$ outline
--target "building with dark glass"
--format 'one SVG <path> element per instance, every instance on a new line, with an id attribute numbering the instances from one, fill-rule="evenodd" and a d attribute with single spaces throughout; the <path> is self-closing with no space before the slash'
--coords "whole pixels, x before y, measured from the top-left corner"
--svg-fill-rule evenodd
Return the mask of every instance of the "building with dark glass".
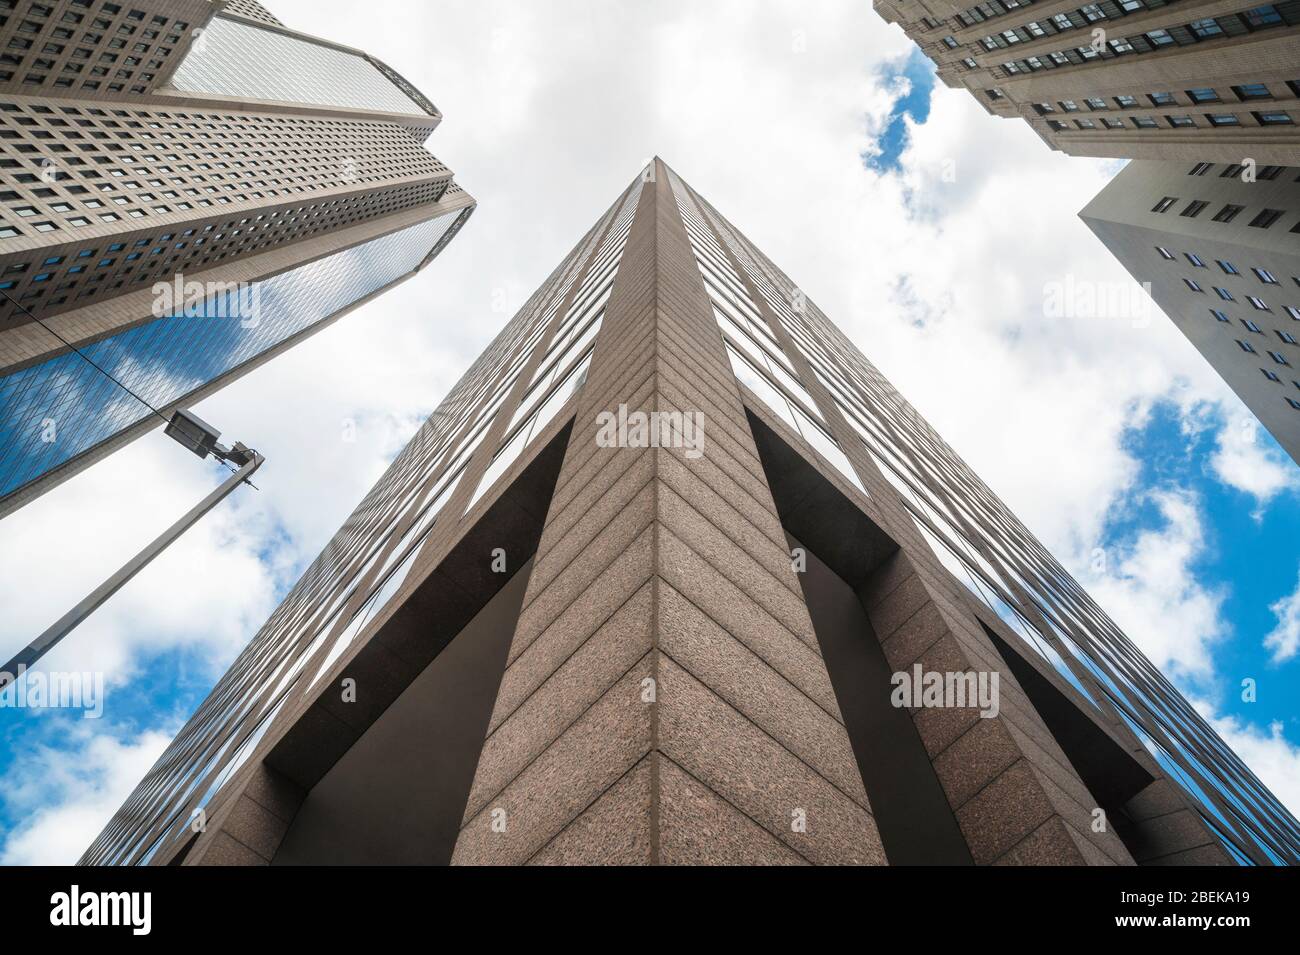
<path id="1" fill-rule="evenodd" d="M 204 701 L 83 857 L 83 864 L 1032 864 L 1111 865 L 1288 864 L 1300 861 L 1300 825 L 1184 697 L 809 298 L 700 195 L 657 158 L 607 210 L 454 387 Z"/>
<path id="2" fill-rule="evenodd" d="M 290 30 L 256 2 L 192 0 L 0 0 L 0 515 L 10 512 L 128 441 L 420 270 L 438 254 L 472 212 L 474 202 L 423 144 L 442 118 L 432 103 L 387 65 L 360 51 Z"/>
<path id="3" fill-rule="evenodd" d="M 1151 296 L 1293 459 L 1300 464 L 1300 168 L 1240 163 L 1187 163 L 1140 161 L 1128 164 L 1080 213 L 1082 219 L 1139 283 L 1147 285 Z"/>
<path id="4" fill-rule="evenodd" d="M 1260 163 L 1294 163 L 1300 137 L 1300 9 L 1296 0 L 1265 5 L 1198 0 L 1102 0 L 1098 3 L 1052 0 L 872 0 L 876 12 L 901 28 L 936 65 L 939 78 L 949 87 L 967 90 L 993 115 L 1024 120 L 1053 148 L 1077 156 L 1240 162 L 1249 157 Z"/>

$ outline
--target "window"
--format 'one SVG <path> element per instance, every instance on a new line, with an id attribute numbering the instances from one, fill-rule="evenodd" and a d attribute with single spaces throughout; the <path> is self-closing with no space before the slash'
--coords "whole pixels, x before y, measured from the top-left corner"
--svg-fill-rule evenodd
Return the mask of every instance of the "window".
<path id="1" fill-rule="evenodd" d="M 1252 321 L 1243 319 L 1240 323 L 1249 331 L 1258 334 L 1263 334 L 1262 329 L 1257 324 Z"/>
<path id="2" fill-rule="evenodd" d="M 1205 209 L 1208 204 L 1207 202 L 1198 200 L 1191 200 L 1179 215 L 1183 217 L 1195 218 Z"/>
<path id="3" fill-rule="evenodd" d="M 950 49 L 956 49 L 959 45 L 958 41 L 952 36 L 947 36 L 943 39 L 943 43 Z"/>
<path id="4" fill-rule="evenodd" d="M 1130 95 L 1122 95 L 1114 97 L 1117 106 L 1124 109 L 1137 107 L 1136 98 Z"/>
<path id="5" fill-rule="evenodd" d="M 1166 213 L 1177 201 L 1177 197 L 1164 197 L 1150 210 L 1155 213 Z"/>
<path id="6" fill-rule="evenodd" d="M 1267 229 L 1282 215 L 1282 210 L 1264 209 L 1248 224 L 1252 227 Z"/>
<path id="7" fill-rule="evenodd" d="M 1075 112 L 1079 110 L 1078 105 L 1072 100 L 1066 100 L 1058 102 L 1063 111 L 1070 112 Z"/>
<path id="8" fill-rule="evenodd" d="M 1292 344 L 1299 344 L 1293 335 L 1287 332 L 1279 330 L 1275 330 L 1275 334 L 1279 337 L 1279 339 L 1285 343 Z"/>
<path id="9" fill-rule="evenodd" d="M 1188 175 L 1202 176 L 1211 171 L 1213 167 L 1213 163 L 1198 163 L 1189 171 Z"/>
<path id="10" fill-rule="evenodd" d="M 1216 320 L 1222 323 L 1229 323 L 1230 321 L 1227 315 L 1222 311 L 1215 309 L 1210 309 L 1210 311 Z"/>
<path id="11" fill-rule="evenodd" d="M 1252 29 L 1274 25 L 1282 22 L 1282 16 L 1274 5 L 1266 5 L 1249 10 L 1240 15 Z"/>
<path id="12" fill-rule="evenodd" d="M 1281 378 L 1276 373 L 1268 369 L 1262 368 L 1260 370 L 1267 379 L 1271 381 L 1281 383 Z"/>
<path id="13" fill-rule="evenodd" d="M 1135 117 L 1131 119 L 1135 128 L 1144 129 L 1157 128 L 1158 125 L 1155 119 L 1148 117 Z"/>
<path id="14" fill-rule="evenodd" d="M 1174 43 L 1174 38 L 1165 29 L 1156 29 L 1145 34 L 1146 39 L 1155 47 L 1159 47 Z M 1163 105 L 1168 102 L 1174 102 L 1171 95 L 1169 100 L 1155 103 L 1158 105 Z M 1171 94 L 1155 94 L 1162 96 L 1168 96 Z"/>
<path id="15" fill-rule="evenodd" d="M 1300 321 L 1300 308 L 1289 306 L 1283 306 L 1283 309 L 1290 318 L 1297 321 Z"/>
<path id="16" fill-rule="evenodd" d="M 1225 274 L 1232 275 L 1236 275 L 1240 274 L 1236 267 L 1230 262 L 1223 260 L 1216 260 L 1216 262 L 1220 268 Z"/>
<path id="17" fill-rule="evenodd" d="M 1239 126 L 1240 122 L 1237 116 L 1233 114 L 1205 114 L 1207 121 L 1213 126 Z"/>
<path id="18" fill-rule="evenodd" d="M 1167 260 L 1175 260 L 1175 255 L 1164 247 L 1156 246 L 1155 248 L 1162 257 Z"/>
<path id="19" fill-rule="evenodd" d="M 1212 88 L 1187 89 L 1186 94 L 1193 103 L 1207 103 L 1220 102 L 1221 100 L 1216 90 Z"/>
<path id="20" fill-rule="evenodd" d="M 1096 129 L 1096 123 L 1089 119 L 1080 119 L 1075 121 L 1076 126 L 1080 129 Z"/>
<path id="21" fill-rule="evenodd" d="M 1277 285 L 1279 282 L 1273 274 L 1267 270 L 1256 267 L 1251 269 L 1258 279 L 1265 284 Z"/>
<path id="22" fill-rule="evenodd" d="M 1183 278 L 1185 285 L 1192 291 L 1202 293 L 1203 289 L 1196 281 L 1189 278 Z"/>
<path id="23" fill-rule="evenodd" d="M 1185 253 L 1185 256 L 1190 263 L 1195 267 L 1201 268 L 1205 268 L 1206 266 L 1203 260 L 1198 255 L 1191 253 Z"/>
<path id="24" fill-rule="evenodd" d="M 1214 18 L 1205 18 L 1192 21 L 1189 25 L 1189 29 L 1200 39 L 1205 39 L 1223 34 L 1223 30 Z"/>
<path id="25" fill-rule="evenodd" d="M 1105 102 L 1098 98 L 1088 98 L 1083 101 L 1094 111 L 1106 110 L 1108 108 Z"/>
<path id="26" fill-rule="evenodd" d="M 1234 178 L 1241 174 L 1245 168 L 1244 164 L 1233 163 L 1226 166 L 1219 176 L 1221 178 Z"/>
<path id="27" fill-rule="evenodd" d="M 1168 115 L 1165 117 L 1171 127 L 1177 128 L 1186 127 L 1194 127 L 1196 124 L 1190 115 L 1183 114 L 1177 115 Z"/>
<path id="28" fill-rule="evenodd" d="M 1214 287 L 1214 290 L 1221 299 L 1225 301 L 1235 301 L 1232 295 L 1225 289 L 1218 287 Z"/>
<path id="29" fill-rule="evenodd" d="M 1243 206 L 1231 204 L 1225 204 L 1213 218 L 1213 221 L 1223 223 L 1231 222 L 1244 208 Z M 1237 274 L 1235 270 L 1229 274 Z"/>
<path id="30" fill-rule="evenodd" d="M 1246 84 L 1239 86 L 1232 86 L 1231 89 L 1240 101 L 1252 101 L 1273 98 L 1270 89 L 1264 84 Z"/>
<path id="31" fill-rule="evenodd" d="M 1271 311 L 1268 305 L 1256 296 L 1246 296 L 1251 305 L 1257 310 L 1266 311 Z"/>
<path id="32" fill-rule="evenodd" d="M 1253 354 L 1257 354 L 1253 346 L 1249 343 L 1242 340 L 1236 340 L 1236 342 L 1243 351 Z"/>
<path id="33" fill-rule="evenodd" d="M 1287 366 L 1289 367 L 1289 362 L 1286 357 L 1279 353 L 1271 351 L 1266 352 L 1274 362 L 1280 365 Z"/>
<path id="34" fill-rule="evenodd" d="M 1287 402 L 1293 409 L 1300 410 L 1300 402 L 1288 396 L 1286 399 Z"/>
<path id="35" fill-rule="evenodd" d="M 1261 125 L 1294 125 L 1294 121 L 1289 112 L 1281 111 L 1257 112 L 1251 113 Z"/>

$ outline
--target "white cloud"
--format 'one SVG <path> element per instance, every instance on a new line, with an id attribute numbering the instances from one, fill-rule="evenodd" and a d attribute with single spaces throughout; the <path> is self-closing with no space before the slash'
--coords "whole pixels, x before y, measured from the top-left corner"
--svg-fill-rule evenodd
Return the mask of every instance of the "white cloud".
<path id="1" fill-rule="evenodd" d="M 1093 565 L 1083 582 L 1087 590 L 1158 668 L 1192 679 L 1203 680 L 1213 676 L 1212 652 L 1215 643 L 1227 636 L 1228 628 L 1220 613 L 1225 594 L 1199 583 L 1191 565 L 1203 554 L 1206 544 L 1196 500 L 1186 493 L 1166 490 L 1149 493 L 1145 499 L 1158 509 L 1164 526 L 1142 530 L 1132 542 L 1107 554 L 1102 566 Z"/>
<path id="2" fill-rule="evenodd" d="M 195 504 L 226 474 L 189 456 L 161 434 L 154 434 L 113 456 L 5 520 L 0 557 L 0 603 L 7 609 L 0 624 L 0 650 L 11 655 L 53 622 Z M 208 515 L 52 651 L 44 661 L 53 669 L 102 671 L 111 688 L 132 677 L 140 656 L 179 646 L 194 650 L 218 673 L 274 606 L 273 583 L 258 554 L 275 527 L 253 490 L 240 487 L 228 502 Z"/>
<path id="3" fill-rule="evenodd" d="M 1235 416 L 1218 432 L 1216 449 L 1210 461 L 1213 471 L 1222 482 L 1255 497 L 1258 504 L 1257 518 L 1261 517 L 1264 506 L 1278 494 L 1286 490 L 1300 490 L 1300 472 L 1274 443 L 1261 441 L 1261 428 L 1257 420 L 1247 412 Z"/>
<path id="4" fill-rule="evenodd" d="M 1300 580 L 1298 580 L 1296 591 L 1271 605 L 1270 610 L 1277 618 L 1277 626 L 1265 637 L 1264 646 L 1270 651 L 1273 663 L 1282 663 L 1296 656 L 1300 649 Z"/>
<path id="5" fill-rule="evenodd" d="M 162 726 L 123 740 L 112 734 L 112 726 L 95 727 L 89 722 L 68 722 L 68 739 L 56 747 L 37 743 L 18 755 L 0 783 L 0 797 L 11 813 L 23 821 L 6 834 L 0 850 L 0 865 L 72 865 L 82 855 L 168 744 L 179 726 Z M 92 735 L 97 728 L 107 731 Z"/>

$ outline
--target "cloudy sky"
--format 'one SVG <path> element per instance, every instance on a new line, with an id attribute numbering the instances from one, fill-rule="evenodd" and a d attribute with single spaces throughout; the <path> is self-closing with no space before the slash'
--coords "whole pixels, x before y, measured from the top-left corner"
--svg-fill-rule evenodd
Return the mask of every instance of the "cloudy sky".
<path id="1" fill-rule="evenodd" d="M 302 570 L 480 350 L 650 157 L 659 154 L 763 249 L 832 317 L 1060 558 L 1295 813 L 1300 809 L 1300 473 L 1159 311 L 1102 317 L 1048 317 L 1043 302 L 1054 283 L 1131 283 L 1076 215 L 1120 165 L 1056 155 L 1021 123 L 989 117 L 968 94 L 935 87 L 927 63 L 863 1 L 658 0 L 654 5 L 634 0 L 368 0 L 361 15 L 352 0 L 267 0 L 286 25 L 372 51 L 425 91 L 447 117 L 429 145 L 481 203 L 469 226 L 423 274 L 196 407 L 202 417 L 268 455 L 258 483 L 209 516 L 46 659 L 50 669 L 104 671 L 108 695 L 103 719 L 86 721 L 66 712 L 0 710 L 0 863 L 71 862 L 81 853 Z M 155 432 L 0 523 L 0 652 L 16 651 L 214 485 L 220 474 Z M 1241 701 L 1244 678 L 1258 681 L 1257 701 Z"/>

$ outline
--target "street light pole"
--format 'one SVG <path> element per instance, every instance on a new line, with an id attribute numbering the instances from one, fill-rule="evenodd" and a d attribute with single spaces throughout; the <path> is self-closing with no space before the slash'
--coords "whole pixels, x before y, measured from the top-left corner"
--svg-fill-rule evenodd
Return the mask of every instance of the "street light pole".
<path id="1" fill-rule="evenodd" d="M 238 444 L 228 450 L 215 442 L 219 434 L 188 412 L 178 411 L 166 432 L 203 458 L 211 454 L 222 460 L 241 465 L 237 471 L 85 598 L 14 657 L 0 672 L 0 689 L 33 665 L 171 544 L 259 469 L 266 459 L 257 452 Z"/>

